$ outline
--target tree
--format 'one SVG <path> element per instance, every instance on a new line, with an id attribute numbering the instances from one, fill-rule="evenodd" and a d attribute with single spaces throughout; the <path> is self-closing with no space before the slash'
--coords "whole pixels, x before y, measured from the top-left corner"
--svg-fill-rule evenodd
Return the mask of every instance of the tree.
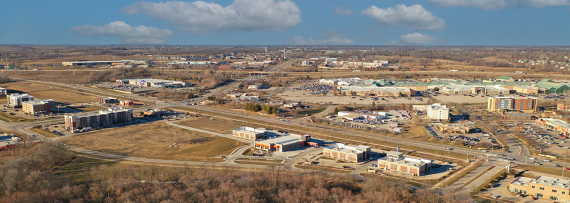
<path id="1" fill-rule="evenodd" d="M 374 102 L 373 100 L 371 106 L 374 107 L 376 106 L 375 100 Z"/>
<path id="2" fill-rule="evenodd" d="M 333 111 L 334 116 L 335 115 L 338 115 L 339 110 L 338 107 L 335 107 Z"/>
<path id="3" fill-rule="evenodd" d="M 272 108 L 272 112 L 273 114 L 277 114 L 278 113 L 278 109 L 279 108 L 276 107 Z"/>

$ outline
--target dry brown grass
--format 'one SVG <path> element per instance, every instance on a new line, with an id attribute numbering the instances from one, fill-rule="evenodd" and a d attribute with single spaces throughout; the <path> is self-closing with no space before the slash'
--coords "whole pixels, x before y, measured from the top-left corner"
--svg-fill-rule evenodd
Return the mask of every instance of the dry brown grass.
<path id="1" fill-rule="evenodd" d="M 64 143 L 86 149 L 127 156 L 161 159 L 203 161 L 201 160 L 218 161 L 221 159 L 214 158 L 222 155 L 226 155 L 245 143 L 221 137 L 185 130 L 167 125 L 161 122 L 144 124 L 104 130 L 83 134 L 61 139 Z M 178 147 L 168 147 L 174 143 L 178 143 Z"/>
<path id="2" fill-rule="evenodd" d="M 200 129 L 215 132 L 224 134 L 228 134 L 232 133 L 232 130 L 240 128 L 241 126 L 237 123 L 231 121 L 225 120 L 214 119 L 204 118 L 196 118 L 192 119 L 186 120 L 176 123 L 178 124 L 186 126 Z"/>
<path id="3" fill-rule="evenodd" d="M 74 103 L 81 103 L 93 101 L 96 101 L 97 96 L 68 91 L 55 87 L 51 87 L 46 85 L 27 82 L 13 82 L 11 83 L 6 83 L 2 84 L 2 87 L 8 89 L 8 94 L 13 93 L 28 93 L 35 97 L 33 99 L 54 99 L 56 102 L 69 104 Z"/>

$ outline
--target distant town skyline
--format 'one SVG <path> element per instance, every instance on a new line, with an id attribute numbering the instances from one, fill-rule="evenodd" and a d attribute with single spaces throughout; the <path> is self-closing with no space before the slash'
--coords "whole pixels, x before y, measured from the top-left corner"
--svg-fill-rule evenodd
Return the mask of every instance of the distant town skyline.
<path id="1" fill-rule="evenodd" d="M 570 40 L 567 36 L 570 30 L 566 25 L 570 16 L 570 0 L 460 0 L 348 1 L 249 0 L 179 1 L 139 1 L 135 0 L 113 1 L 108 0 L 92 1 L 61 0 L 56 2 L 34 0 L 25 2 L 17 1 L 3 2 L 3 10 L 0 14 L 3 26 L 0 35 L 0 44 L 58 44 L 67 45 L 146 44 L 171 45 L 403 45 L 494 46 L 570 46 Z"/>

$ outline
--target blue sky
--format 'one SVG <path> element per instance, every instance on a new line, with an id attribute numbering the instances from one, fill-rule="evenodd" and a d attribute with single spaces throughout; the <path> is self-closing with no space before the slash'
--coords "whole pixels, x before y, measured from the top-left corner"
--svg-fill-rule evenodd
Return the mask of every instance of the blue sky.
<path id="1" fill-rule="evenodd" d="M 60 0 L 53 1 L 37 0 L 22 1 L 6 1 L 2 2 L 0 44 L 76 44 L 81 45 L 136 44 L 194 45 L 199 44 L 226 45 L 378 45 L 515 45 L 529 46 L 552 45 L 557 46 L 570 45 L 570 25 L 570 0 L 362 0 L 357 1 L 323 0 L 218 0 L 201 2 L 191 1 L 178 2 L 174 1 L 101 0 L 95 1 Z"/>

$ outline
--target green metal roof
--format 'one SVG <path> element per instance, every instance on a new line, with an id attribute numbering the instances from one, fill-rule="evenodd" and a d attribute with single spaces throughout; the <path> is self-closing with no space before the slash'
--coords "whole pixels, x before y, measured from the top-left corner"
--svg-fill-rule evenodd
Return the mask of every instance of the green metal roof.
<path id="1" fill-rule="evenodd" d="M 497 79 L 502 80 L 510 80 L 513 78 L 511 77 L 505 76 L 501 76 Z"/>

